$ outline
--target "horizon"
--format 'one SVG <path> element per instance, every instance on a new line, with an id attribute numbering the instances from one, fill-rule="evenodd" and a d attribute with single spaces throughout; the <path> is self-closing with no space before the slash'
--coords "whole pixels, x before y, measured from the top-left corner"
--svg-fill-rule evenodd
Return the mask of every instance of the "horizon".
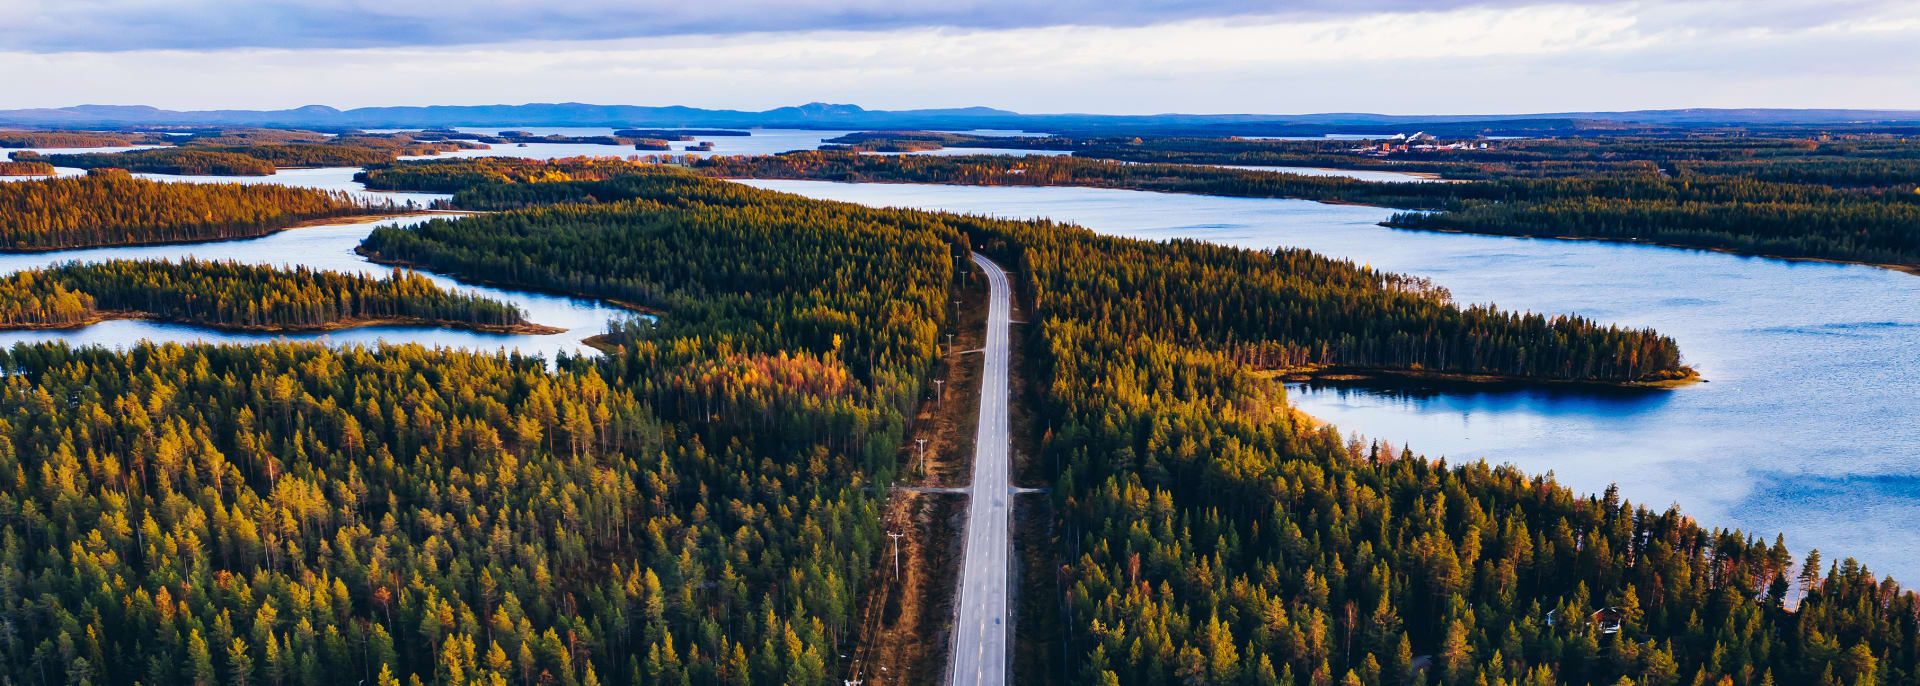
<path id="1" fill-rule="evenodd" d="M 287 112 L 322 108 L 342 113 L 373 109 L 436 108 L 499 108 L 552 106 L 629 107 L 659 109 L 683 108 L 692 110 L 754 114 L 819 106 L 841 108 L 852 107 L 868 112 L 913 112 L 989 110 L 1004 114 L 1041 117 L 1072 116 L 1128 117 L 1192 116 L 1219 117 L 1246 116 L 1262 117 L 1361 116 L 1463 118 L 1488 117 L 1511 118 L 1544 118 L 1591 114 L 1679 113 L 1688 112 L 1865 112 L 1899 114 L 1920 114 L 1920 107 L 1845 107 L 1737 106 L 1682 106 L 1603 110 L 1412 112 L 1347 110 L 1202 112 L 1171 110 L 1158 112 L 1124 113 L 1097 111 L 1025 111 L 985 104 L 892 108 L 869 107 L 857 102 L 812 101 L 753 109 L 718 107 L 680 103 L 596 102 L 579 100 L 553 101 L 387 104 L 360 105 L 348 107 L 316 102 L 282 107 L 214 107 L 174 108 L 141 103 L 86 102 L 64 105 L 0 108 L 0 112 L 30 110 L 75 110 L 87 108 L 142 108 L 164 112 Z"/>
<path id="2" fill-rule="evenodd" d="M 1920 76 L 1913 69 L 1920 0 L 653 0 L 0 0 L 0 451 L 0 686 L 370 686 L 1070 686 L 1882 686 L 1920 681 L 1920 317 Z"/>
<path id="3" fill-rule="evenodd" d="M 162 4 L 113 0 L 83 4 L 27 0 L 1 12 L 0 65 L 15 81 L 0 98 L 0 109 L 55 108 L 80 103 L 140 103 L 167 109 L 287 109 L 321 101 L 337 108 L 541 102 L 696 102 L 699 107 L 756 111 L 807 101 L 856 102 L 877 110 L 928 109 L 983 104 L 1019 112 L 1117 114 L 1577 112 L 1701 108 L 1836 109 L 1920 109 L 1920 78 L 1905 68 L 1920 21 L 1920 7 L 1889 0 L 1643 3 L 1494 0 L 1328 2 L 1183 4 L 1070 2 L 1036 8 L 993 0 L 960 3 L 732 3 L 716 6 L 588 2 L 537 10 L 504 0 L 457 8 L 432 0 L 337 8 L 306 0 L 271 0 L 234 7 L 198 0 Z"/>

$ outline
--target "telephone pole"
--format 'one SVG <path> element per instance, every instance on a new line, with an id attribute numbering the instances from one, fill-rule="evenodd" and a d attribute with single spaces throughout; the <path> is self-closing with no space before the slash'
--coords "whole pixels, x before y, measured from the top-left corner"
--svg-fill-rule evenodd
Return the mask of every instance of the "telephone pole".
<path id="1" fill-rule="evenodd" d="M 893 560 L 894 576 L 897 580 L 899 576 L 898 544 L 899 539 L 905 534 L 901 533 L 889 532 L 888 534 L 893 540 Z"/>

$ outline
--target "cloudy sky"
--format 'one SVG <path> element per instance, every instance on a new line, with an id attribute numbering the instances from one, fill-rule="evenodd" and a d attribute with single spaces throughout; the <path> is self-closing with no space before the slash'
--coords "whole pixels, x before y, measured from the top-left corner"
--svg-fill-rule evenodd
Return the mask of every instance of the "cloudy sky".
<path id="1" fill-rule="evenodd" d="M 179 109 L 550 102 L 558 101 L 760 109 L 817 100 L 889 109 L 983 105 L 1029 112 L 1495 113 L 1690 107 L 1840 107 L 1920 109 L 1920 3 L 1913 0 L 1668 0 L 1656 2 L 1537 2 L 1518 0 L 701 0 L 0 0 L 0 108 L 140 103 Z"/>

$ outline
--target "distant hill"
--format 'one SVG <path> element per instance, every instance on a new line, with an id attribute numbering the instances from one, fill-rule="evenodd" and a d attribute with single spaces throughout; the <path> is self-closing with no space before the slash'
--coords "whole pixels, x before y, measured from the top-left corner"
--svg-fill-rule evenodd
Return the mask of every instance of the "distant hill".
<path id="1" fill-rule="evenodd" d="M 58 108 L 0 110 L 0 125 L 21 127 L 254 126 L 336 129 L 393 127 L 420 128 L 447 126 L 560 126 L 887 129 L 958 129 L 993 128 L 1082 133 L 1186 133 L 1200 135 L 1315 135 L 1328 132 L 1374 133 L 1419 128 L 1444 135 L 1627 132 L 1706 126 L 1920 125 L 1920 111 L 1840 109 L 1696 109 L 1480 115 L 1396 115 L 1365 113 L 1271 114 L 1194 114 L 1112 115 L 1085 113 L 1027 114 L 985 107 L 903 110 L 869 110 L 852 104 L 815 103 L 754 112 L 671 106 L 602 105 L 579 103 L 541 103 L 514 105 L 369 107 L 344 110 L 318 105 L 282 110 L 219 110 L 171 111 L 147 106 L 87 105 Z"/>

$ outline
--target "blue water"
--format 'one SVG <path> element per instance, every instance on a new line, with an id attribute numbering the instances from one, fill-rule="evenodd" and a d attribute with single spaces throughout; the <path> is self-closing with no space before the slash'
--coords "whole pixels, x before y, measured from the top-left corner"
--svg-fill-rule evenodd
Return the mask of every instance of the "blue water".
<path id="1" fill-rule="evenodd" d="M 1414 232 L 1378 227 L 1388 210 L 1287 200 L 1225 198 L 1077 188 L 996 188 L 755 180 L 752 185 L 845 201 L 1075 222 L 1104 233 L 1154 239 L 1184 237 L 1254 248 L 1293 246 L 1435 280 L 1463 303 L 1494 303 L 1512 309 L 1581 314 L 1621 325 L 1656 328 L 1677 338 L 1685 355 L 1712 382 L 1666 392 L 1633 393 L 1524 389 L 1418 391 L 1293 387 L 1292 398 L 1303 410 L 1347 430 L 1433 456 L 1511 463 L 1589 492 L 1617 482 L 1628 499 L 1660 508 L 1676 502 L 1708 526 L 1736 527 L 1766 536 L 1785 531 L 1796 554 L 1817 545 L 1828 558 L 1855 555 L 1876 570 L 1920 580 L 1920 559 L 1909 553 L 1920 541 L 1920 334 L 1920 277 L 1867 267 L 1783 261 L 1650 246 Z M 382 271 L 351 253 L 373 222 L 298 229 L 247 241 L 0 256 L 0 274 L 63 260 L 192 256 L 351 271 Z M 522 306 L 534 322 L 569 329 L 554 336 L 493 335 L 445 329 L 380 327 L 301 336 L 338 343 L 382 340 L 533 353 L 584 352 L 577 340 L 631 314 L 595 302 L 465 285 L 434 276 L 444 286 L 469 289 Z M 146 322 L 108 322 L 68 332 L 7 332 L 0 342 L 54 339 L 122 347 L 142 339 L 249 341 L 273 338 Z M 353 169 L 295 170 L 240 181 L 289 183 L 422 202 L 445 195 L 369 193 L 350 180 Z M 714 138 L 720 155 L 810 148 L 844 132 L 808 131 L 766 136 Z M 525 148 L 503 146 L 493 154 L 558 157 L 581 153 L 568 146 L 535 143 Z M 234 177 L 152 177 L 179 181 L 226 182 Z M 615 146 L 575 146 L 608 154 Z"/>
<path id="2" fill-rule="evenodd" d="M 579 339 L 605 332 L 610 321 L 631 319 L 635 314 L 596 301 L 464 284 L 443 276 L 422 273 L 445 289 L 479 294 L 521 308 L 532 323 L 566 329 L 560 333 L 541 335 L 498 334 L 443 327 L 374 326 L 313 333 L 263 334 L 219 331 L 190 325 L 130 320 L 109 321 L 69 330 L 0 331 L 0 348 L 17 343 L 62 340 L 75 343 L 125 349 L 143 339 L 159 342 L 249 343 L 282 340 L 315 340 L 337 345 L 413 342 L 432 347 L 456 347 L 485 351 L 508 350 L 553 359 L 558 353 L 597 354 Z M 299 266 L 350 273 L 385 274 L 392 269 L 369 262 L 352 252 L 373 228 L 382 225 L 410 225 L 432 218 L 424 215 L 375 221 L 353 222 L 293 229 L 259 238 L 195 244 L 86 249 L 30 254 L 0 254 L 0 275 L 69 261 L 96 262 L 117 259 L 180 259 L 188 257 L 284 267 Z"/>
<path id="3" fill-rule="evenodd" d="M 1776 260 L 1643 245 L 1415 232 L 1378 227 L 1389 210 L 1288 200 L 1227 198 L 1079 188 L 1005 188 L 754 180 L 754 186 L 865 204 L 947 210 L 1017 218 L 1046 217 L 1080 224 L 1099 232 L 1151 239 L 1194 238 L 1250 248 L 1300 247 L 1388 270 L 1425 276 L 1450 289 L 1456 301 L 1551 313 L 1575 313 L 1620 325 L 1655 328 L 1678 339 L 1685 358 L 1711 381 L 1671 391 L 1634 393 L 1530 389 L 1417 391 L 1292 387 L 1299 408 L 1343 429 L 1432 456 L 1515 464 L 1533 473 L 1550 472 L 1575 489 L 1595 492 L 1617 482 L 1627 498 L 1659 509 L 1676 502 L 1706 525 L 1737 528 L 1769 538 L 1783 531 L 1796 555 L 1816 546 L 1831 560 L 1852 554 L 1877 571 L 1920 581 L 1920 460 L 1920 277 L 1871 267 Z"/>

